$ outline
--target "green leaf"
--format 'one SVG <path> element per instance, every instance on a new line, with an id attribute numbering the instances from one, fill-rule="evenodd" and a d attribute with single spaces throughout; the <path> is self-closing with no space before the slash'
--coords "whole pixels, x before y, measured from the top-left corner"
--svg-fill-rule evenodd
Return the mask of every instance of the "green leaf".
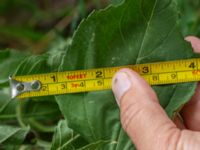
<path id="1" fill-rule="evenodd" d="M 72 144 L 68 141 L 74 138 L 74 133 L 72 129 L 68 128 L 67 124 L 65 120 L 61 120 L 58 124 L 58 125 L 55 131 L 54 137 L 53 137 L 51 149 L 53 150 L 56 149 L 60 149 L 60 150 L 64 149 L 63 146 L 64 145 L 66 144 L 65 148 L 67 149 L 72 148 L 70 149 L 75 149 Z"/>
<path id="2" fill-rule="evenodd" d="M 81 139 L 80 135 L 75 133 L 73 130 L 68 127 L 66 120 L 60 120 L 57 127 L 56 128 L 53 138 L 52 143 L 51 149 L 53 150 L 57 149 L 55 150 L 76 150 L 77 147 L 80 147 L 85 144 L 85 141 L 82 139 Z"/>
<path id="3" fill-rule="evenodd" d="M 193 53 L 190 45 L 184 39 L 180 33 L 179 26 L 177 25 L 178 17 L 176 2 L 175 0 L 126 0 L 124 3 L 118 6 L 112 6 L 100 11 L 95 11 L 87 18 L 83 20 L 73 37 L 72 43 L 65 56 L 61 68 L 63 70 L 74 70 L 94 68 L 105 67 L 120 66 L 134 64 L 146 63 L 162 61 L 184 59 L 193 57 L 197 57 Z M 135 148 L 132 143 L 120 125 L 119 110 L 115 101 L 111 90 L 104 91 L 92 92 L 74 94 L 70 94 L 57 96 L 57 101 L 62 112 L 68 122 L 69 127 L 81 135 L 90 143 L 94 143 L 103 140 L 110 140 L 112 144 L 108 144 L 102 147 L 102 149 L 109 150 L 113 149 L 118 150 L 131 150 Z M 172 85 L 154 86 L 154 89 L 158 95 L 161 104 L 166 110 L 169 116 L 173 117 L 178 109 L 189 100 L 194 93 L 196 87 L 196 83 L 185 83 L 183 84 L 176 84 Z"/>
<path id="4" fill-rule="evenodd" d="M 77 150 L 96 150 L 101 148 L 102 146 L 108 144 L 106 143 L 110 143 L 110 141 L 100 141 L 90 144 L 87 145 Z M 112 143 L 110 144 L 114 144 L 116 143 Z"/>
<path id="5" fill-rule="evenodd" d="M 25 75 L 32 74 L 45 73 L 58 71 L 59 65 L 61 64 L 62 60 L 63 57 L 68 48 L 68 46 L 71 42 L 71 40 L 70 39 L 66 40 L 60 37 L 57 37 L 57 39 L 51 43 L 47 52 L 43 54 L 39 55 L 33 55 L 28 57 L 21 63 L 16 72 L 15 75 Z"/>
<path id="6" fill-rule="evenodd" d="M 47 64 L 48 55 L 47 57 L 47 55 L 33 55 L 29 57 L 28 57 L 25 59 L 24 60 L 19 66 L 15 74 L 16 75 L 26 75 L 30 74 L 45 73 L 49 72 L 50 70 Z"/>
<path id="7" fill-rule="evenodd" d="M 0 92 L 0 118 L 1 122 L 7 120 L 12 119 L 16 119 L 16 111 L 17 101 L 13 100 L 11 100 L 9 96 L 5 92 L 1 91 Z"/>
<path id="8" fill-rule="evenodd" d="M 13 119 L 12 120 L 16 118 L 16 110 L 17 102 L 10 99 L 10 96 L 8 90 L 8 78 L 11 74 L 12 76 L 16 70 L 18 66 L 24 58 L 28 56 L 28 54 L 14 50 L 8 49 L 6 50 L 4 50 L 0 51 L 0 89 L 1 87 L 0 96 L 0 120 L 3 121 L 7 121 L 11 119 Z"/>
<path id="9" fill-rule="evenodd" d="M 33 73 L 49 72 L 51 67 L 47 65 L 47 60 L 53 57 L 55 57 L 55 55 L 51 54 L 52 57 L 48 57 L 48 55 L 46 54 L 27 57 L 27 54 L 20 52 L 12 50 L 3 50 L 5 51 L 0 51 L 0 68 L 2 72 L 1 73 L 0 79 L 1 87 L 7 87 L 8 85 L 8 76 L 11 75 L 16 74 L 21 75 Z M 23 118 L 35 118 L 44 120 L 47 119 L 55 120 L 60 116 L 60 112 L 58 107 L 54 99 L 53 101 L 50 97 L 47 103 L 47 98 L 42 98 L 45 100 L 41 101 L 37 101 L 37 102 L 29 100 L 22 102 L 25 105 L 22 112 Z M 4 92 L 5 90 L 4 91 L 0 91 L 1 98 L 0 99 L 0 120 L 3 121 L 16 118 L 16 108 L 19 106 L 17 100 L 11 100 L 9 94 Z M 52 59 L 51 63 L 55 65 L 54 61 Z M 61 61 L 60 58 L 59 61 Z M 57 62 L 58 64 L 58 59 Z"/>
<path id="10" fill-rule="evenodd" d="M 110 0 L 112 4 L 119 4 L 124 0 Z"/>
<path id="11" fill-rule="evenodd" d="M 68 50 L 68 46 L 71 44 L 71 40 L 70 38 L 66 40 L 60 37 L 58 37 L 54 40 L 53 40 L 49 47 L 49 51 L 48 49 L 47 53 L 49 56 L 47 62 L 47 63 L 50 67 L 52 72 L 57 71 L 58 71 L 60 65 L 67 50 Z"/>
<path id="12" fill-rule="evenodd" d="M 13 73 L 16 71 L 17 67 L 21 62 L 27 55 L 27 54 L 20 52 L 19 52 L 15 50 L 11 50 L 7 49 L 9 50 L 4 50 L 0 51 L 0 87 L 4 87 L 8 86 L 8 79 L 9 75 L 15 74 Z"/>
<path id="13" fill-rule="evenodd" d="M 61 116 L 60 111 L 56 102 L 53 96 L 48 96 L 50 97 L 35 98 L 31 98 L 24 101 L 19 101 L 17 112 L 18 112 L 18 119 L 21 124 L 25 126 L 28 125 L 32 128 L 38 131 L 45 132 L 53 132 L 54 126 L 57 120 L 59 120 Z M 48 54 L 44 54 L 42 55 L 35 55 L 31 56 L 24 60 L 18 68 L 15 75 L 23 75 L 30 74 L 45 73 L 50 72 L 50 67 L 47 63 L 48 60 L 50 56 Z"/>
<path id="14" fill-rule="evenodd" d="M 198 12 L 199 12 L 200 5 L 200 1 L 193 0 L 187 1 L 189 0 L 178 0 L 178 3 L 180 7 L 180 12 L 181 18 L 180 23 L 182 31 L 182 32 L 185 36 L 189 35 L 193 35 L 200 36 L 200 17 Z"/>
<path id="15" fill-rule="evenodd" d="M 0 125 L 0 145 L 5 145 L 3 146 L 10 145 L 8 146 L 16 145 L 20 145 L 24 140 L 29 130 L 29 128 L 21 128 L 5 125 Z"/>
<path id="16" fill-rule="evenodd" d="M 43 139 L 42 140 L 42 145 L 51 139 L 52 134 L 54 131 L 55 126 L 60 118 L 62 118 L 62 115 L 56 102 L 54 96 L 47 96 L 49 97 L 33 98 L 29 98 L 25 100 L 21 101 L 19 100 L 15 100 L 16 104 L 13 108 L 13 111 L 17 110 L 15 114 L 14 112 L 14 117 L 16 116 L 20 125 L 23 126 L 30 126 L 33 131 L 38 133 L 37 134 L 37 140 Z M 63 38 L 59 38 L 53 42 L 50 46 L 49 50 L 45 53 L 40 55 L 33 55 L 28 57 L 21 62 L 14 74 L 15 75 L 26 75 L 30 74 L 47 73 L 51 71 L 57 71 L 60 63 L 61 63 L 63 55 L 63 51 L 66 51 L 68 45 L 70 41 L 70 40 L 66 42 Z M 1 115 L 0 113 L 0 117 L 1 119 Z"/>

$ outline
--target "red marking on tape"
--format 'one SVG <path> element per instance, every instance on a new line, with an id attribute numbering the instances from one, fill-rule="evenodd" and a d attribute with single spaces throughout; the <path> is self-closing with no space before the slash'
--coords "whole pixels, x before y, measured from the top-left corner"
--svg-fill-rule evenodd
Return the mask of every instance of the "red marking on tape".
<path id="1" fill-rule="evenodd" d="M 192 74 L 196 75 L 200 75 L 200 70 L 196 70 L 192 71 Z"/>
<path id="2" fill-rule="evenodd" d="M 86 78 L 87 74 L 75 74 L 71 75 L 68 75 L 66 76 L 68 80 L 71 80 L 82 79 Z"/>

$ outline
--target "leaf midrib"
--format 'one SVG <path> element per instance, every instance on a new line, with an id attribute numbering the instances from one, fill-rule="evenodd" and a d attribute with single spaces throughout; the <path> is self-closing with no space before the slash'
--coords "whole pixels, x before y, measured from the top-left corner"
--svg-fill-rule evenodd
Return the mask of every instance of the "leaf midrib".
<path id="1" fill-rule="evenodd" d="M 138 64 L 138 58 L 140 58 L 142 53 L 144 44 L 146 37 L 148 31 L 153 17 L 154 15 L 154 13 L 158 0 L 156 0 L 151 13 L 149 20 L 147 23 L 147 26 L 145 31 L 144 34 L 141 44 L 140 48 L 138 52 L 138 55 L 137 55 L 135 64 Z"/>

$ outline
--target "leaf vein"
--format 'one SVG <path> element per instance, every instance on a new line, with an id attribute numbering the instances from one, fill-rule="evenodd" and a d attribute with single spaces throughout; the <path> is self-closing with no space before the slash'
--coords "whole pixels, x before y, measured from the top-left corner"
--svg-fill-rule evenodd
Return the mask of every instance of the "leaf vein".
<path id="1" fill-rule="evenodd" d="M 150 24 L 152 20 L 154 13 L 158 0 L 156 0 L 154 5 L 150 16 L 149 21 L 147 21 L 147 25 L 146 29 L 144 33 L 144 36 L 143 36 L 140 48 L 138 52 L 138 55 L 137 55 L 135 64 L 139 63 L 138 62 L 138 58 L 141 56 L 143 47 L 144 45 L 145 39 L 148 31 L 150 27 Z"/>
<path id="2" fill-rule="evenodd" d="M 176 25 L 175 23 L 174 25 L 170 31 L 164 39 L 160 42 L 159 46 L 154 49 L 149 53 L 144 56 L 140 57 L 138 57 L 138 61 L 140 61 L 140 60 L 145 58 L 146 57 L 147 57 L 152 54 L 159 48 L 162 46 L 162 45 L 167 39 L 173 31 L 175 29 Z"/>

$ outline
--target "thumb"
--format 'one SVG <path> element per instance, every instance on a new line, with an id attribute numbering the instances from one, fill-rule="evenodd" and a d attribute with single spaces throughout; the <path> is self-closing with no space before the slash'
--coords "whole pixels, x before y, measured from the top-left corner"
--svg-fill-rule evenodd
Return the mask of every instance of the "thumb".
<path id="1" fill-rule="evenodd" d="M 116 74 L 113 78 L 112 88 L 117 102 L 120 108 L 121 116 L 121 122 L 123 127 L 130 137 L 138 149 L 163 149 L 163 145 L 170 149 L 175 149 L 180 135 L 180 131 L 172 121 L 168 117 L 165 112 L 160 105 L 157 98 L 156 94 L 143 78 L 142 78 L 135 72 L 129 69 L 122 69 L 116 73 Z"/>

